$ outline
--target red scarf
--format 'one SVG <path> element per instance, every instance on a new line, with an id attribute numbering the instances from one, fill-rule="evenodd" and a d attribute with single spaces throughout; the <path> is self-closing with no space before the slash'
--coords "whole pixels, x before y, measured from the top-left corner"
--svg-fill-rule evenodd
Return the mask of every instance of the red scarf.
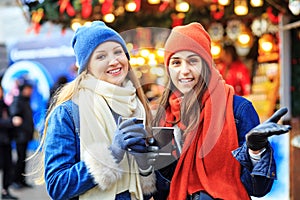
<path id="1" fill-rule="evenodd" d="M 169 102 L 170 106 L 166 109 L 166 121 L 161 123 L 161 124 L 165 124 L 166 127 L 171 127 L 175 124 L 177 124 L 177 126 L 183 130 L 185 130 L 186 126 L 180 121 L 181 117 L 180 108 L 182 100 L 183 95 L 177 90 L 171 94 L 169 98 Z"/>
<path id="2" fill-rule="evenodd" d="M 204 191 L 214 198 L 218 198 L 226 200 L 246 200 L 250 198 L 240 179 L 240 163 L 232 156 L 231 151 L 238 147 L 238 140 L 236 128 L 234 120 L 233 109 L 233 88 L 225 84 L 219 73 L 213 69 L 210 83 L 207 91 L 204 95 L 202 102 L 204 106 L 200 116 L 199 126 L 196 130 L 187 134 L 184 144 L 182 154 L 180 157 L 171 182 L 169 197 L 170 200 L 186 200 L 187 195 L 200 191 Z M 175 116 L 172 108 L 166 110 L 168 117 L 171 112 Z M 170 99 L 174 98 L 171 95 Z"/>

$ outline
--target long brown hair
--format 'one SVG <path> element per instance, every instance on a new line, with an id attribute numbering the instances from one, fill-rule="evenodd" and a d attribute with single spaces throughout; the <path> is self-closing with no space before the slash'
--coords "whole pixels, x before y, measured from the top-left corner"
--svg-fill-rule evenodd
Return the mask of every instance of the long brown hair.
<path id="1" fill-rule="evenodd" d="M 207 63 L 202 59 L 202 68 L 199 80 L 198 82 L 192 90 L 186 94 L 185 94 L 181 104 L 181 121 L 186 127 L 184 134 L 184 136 L 189 132 L 194 129 L 198 122 L 203 105 L 202 104 L 202 100 L 203 96 L 207 89 L 211 76 L 211 72 L 209 67 Z M 153 121 L 153 126 L 160 126 L 161 119 L 165 119 L 165 113 L 166 109 L 170 106 L 169 103 L 169 98 L 172 93 L 177 90 L 169 77 L 167 85 L 160 99 L 159 104 L 160 105 L 156 113 L 156 115 Z"/>

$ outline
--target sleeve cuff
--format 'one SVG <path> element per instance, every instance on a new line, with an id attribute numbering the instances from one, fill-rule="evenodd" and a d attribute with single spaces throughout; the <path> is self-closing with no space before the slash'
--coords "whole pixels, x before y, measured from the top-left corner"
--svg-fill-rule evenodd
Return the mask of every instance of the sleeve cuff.
<path id="1" fill-rule="evenodd" d="M 256 154 L 252 153 L 250 149 L 248 149 L 248 152 L 250 156 L 250 160 L 251 160 L 253 166 L 255 166 L 260 160 L 263 153 L 265 152 L 266 148 L 262 148 L 264 149 L 260 150 L 260 152 Z"/>

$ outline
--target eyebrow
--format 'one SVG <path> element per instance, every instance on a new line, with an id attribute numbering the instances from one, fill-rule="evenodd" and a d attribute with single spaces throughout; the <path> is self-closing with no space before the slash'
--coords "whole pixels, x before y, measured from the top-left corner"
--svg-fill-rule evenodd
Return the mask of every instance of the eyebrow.
<path id="1" fill-rule="evenodd" d="M 120 45 L 117 46 L 112 49 L 116 49 L 121 48 L 123 47 Z"/>
<path id="2" fill-rule="evenodd" d="M 186 57 L 189 58 L 194 56 L 201 57 L 197 54 L 192 54 Z M 181 59 L 181 57 L 172 57 L 169 59 Z"/>
<path id="3" fill-rule="evenodd" d="M 94 52 L 99 53 L 106 52 L 106 50 L 97 50 Z M 117 46 L 112 49 L 114 50 L 120 48 L 122 48 L 122 46 L 120 45 Z"/>

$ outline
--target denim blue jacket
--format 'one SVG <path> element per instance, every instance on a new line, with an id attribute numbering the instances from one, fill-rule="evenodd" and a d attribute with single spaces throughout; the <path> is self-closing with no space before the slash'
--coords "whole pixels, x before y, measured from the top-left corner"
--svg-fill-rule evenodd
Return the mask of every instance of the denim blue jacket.
<path id="1" fill-rule="evenodd" d="M 80 129 L 79 116 L 79 110 L 77 105 L 73 101 L 69 100 L 54 109 L 49 120 L 47 133 L 44 146 L 45 152 L 45 182 L 48 193 L 51 198 L 57 200 L 64 200 L 68 199 L 77 200 L 79 195 L 84 193 L 96 186 L 93 176 L 89 172 L 85 163 L 80 160 L 80 140 L 79 133 Z M 126 191 L 119 194 L 117 194 L 115 200 L 131 200 L 130 192 Z M 114 113 L 113 113 L 115 120 L 118 116 Z"/>
<path id="2" fill-rule="evenodd" d="M 72 199 L 79 199 L 72 197 L 76 197 L 94 187 L 95 185 L 93 178 L 90 174 L 84 162 L 80 162 L 79 123 L 79 113 L 78 106 L 71 101 L 67 101 L 54 110 L 49 120 L 47 134 L 45 141 L 45 180 L 48 193 L 50 197 L 57 200 Z"/>
<path id="3" fill-rule="evenodd" d="M 248 153 L 248 149 L 245 143 L 245 136 L 249 131 L 260 123 L 258 116 L 251 102 L 242 97 L 238 96 L 234 96 L 234 101 L 233 103 L 235 120 L 238 134 L 238 139 L 240 147 L 233 152 L 233 156 L 239 161 L 242 167 L 241 180 L 243 183 L 250 196 L 262 197 L 268 193 L 271 189 L 274 181 L 277 177 L 276 172 L 276 164 L 274 158 L 272 148 L 269 143 L 266 149 L 262 156 L 261 160 L 253 167 Z"/>
<path id="4" fill-rule="evenodd" d="M 262 155 L 261 160 L 253 167 L 252 163 L 249 156 L 247 147 L 245 143 L 245 136 L 249 131 L 260 123 L 259 118 L 251 102 L 244 98 L 239 96 L 235 95 L 233 101 L 234 115 L 238 136 L 239 145 L 240 147 L 232 152 L 233 156 L 240 162 L 241 166 L 241 180 L 247 191 L 250 196 L 261 197 L 265 195 L 270 191 L 274 181 L 276 178 L 276 166 L 275 161 L 273 155 L 273 151 L 270 145 L 267 146 L 266 151 Z M 156 170 L 157 180 L 157 192 L 154 196 L 154 200 L 161 200 L 166 199 L 166 194 L 167 196 L 169 190 L 170 180 L 162 175 L 163 174 Z M 177 163 L 175 162 L 168 167 L 172 172 L 175 168 Z M 169 174 L 171 172 L 166 172 Z"/>

